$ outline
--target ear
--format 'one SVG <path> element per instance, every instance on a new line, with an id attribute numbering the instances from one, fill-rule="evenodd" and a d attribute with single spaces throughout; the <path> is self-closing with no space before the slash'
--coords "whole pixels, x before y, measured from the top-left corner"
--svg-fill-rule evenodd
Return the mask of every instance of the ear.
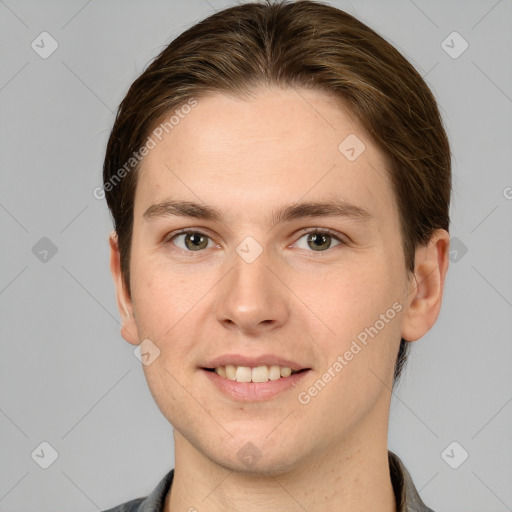
<path id="1" fill-rule="evenodd" d="M 139 345 L 138 332 L 133 312 L 133 307 L 130 295 L 125 285 L 121 270 L 119 249 L 116 231 L 112 231 L 109 237 L 110 251 L 110 268 L 116 289 L 117 303 L 121 318 L 121 335 L 126 341 L 134 345 Z"/>
<path id="2" fill-rule="evenodd" d="M 414 274 L 411 278 L 406 310 L 402 323 L 402 338 L 408 341 L 416 341 L 427 333 L 437 320 L 441 307 L 445 278 L 449 262 L 449 248 L 450 236 L 446 230 L 440 229 L 434 231 L 428 244 L 417 248 L 415 254 L 415 265 Z"/>

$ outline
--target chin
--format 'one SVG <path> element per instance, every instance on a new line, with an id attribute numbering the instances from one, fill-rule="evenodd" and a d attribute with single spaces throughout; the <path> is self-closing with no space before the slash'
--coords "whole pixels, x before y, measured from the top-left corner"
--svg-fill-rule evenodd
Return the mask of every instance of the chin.
<path id="1" fill-rule="evenodd" d="M 261 430 L 258 436 L 233 436 L 212 459 L 215 463 L 235 472 L 248 475 L 277 476 L 288 472 L 296 468 L 299 464 L 299 459 L 305 457 L 304 444 L 299 442 L 287 434 L 282 439 L 277 436 L 271 441 L 269 437 L 261 436 Z M 286 439 L 291 442 L 286 443 Z"/>

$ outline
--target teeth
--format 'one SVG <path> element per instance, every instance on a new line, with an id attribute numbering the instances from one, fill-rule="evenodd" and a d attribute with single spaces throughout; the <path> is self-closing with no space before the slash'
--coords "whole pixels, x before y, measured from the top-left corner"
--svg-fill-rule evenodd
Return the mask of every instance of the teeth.
<path id="1" fill-rule="evenodd" d="M 236 370 L 235 380 L 238 382 L 251 382 L 252 373 L 251 368 L 247 367 L 239 366 Z"/>
<path id="2" fill-rule="evenodd" d="M 252 382 L 267 382 L 268 380 L 268 370 L 266 366 L 260 366 L 252 369 L 252 370 L 253 371 L 249 370 L 249 374 L 251 377 Z"/>
<path id="3" fill-rule="evenodd" d="M 282 367 L 275 365 L 269 366 L 260 366 L 252 368 L 243 366 L 226 365 L 225 367 L 223 366 L 215 368 L 215 373 L 222 377 L 239 382 L 248 382 L 263 383 L 269 380 L 273 381 L 283 377 L 288 377 L 292 374 L 297 373 L 297 371 L 293 371 L 288 367 Z"/>
<path id="4" fill-rule="evenodd" d="M 282 367 L 280 370 L 281 377 L 287 377 L 291 375 L 291 369 L 288 367 Z"/>
<path id="5" fill-rule="evenodd" d="M 236 367 L 232 365 L 228 365 L 225 367 L 226 371 L 226 377 L 231 380 L 237 380 L 235 379 L 236 373 Z M 214 370 L 221 376 L 223 375 L 217 371 L 218 369 Z M 221 369 L 222 367 L 218 368 Z"/>
<path id="6" fill-rule="evenodd" d="M 279 379 L 281 376 L 281 370 L 279 366 L 271 366 L 269 370 L 269 379 L 273 381 Z"/>

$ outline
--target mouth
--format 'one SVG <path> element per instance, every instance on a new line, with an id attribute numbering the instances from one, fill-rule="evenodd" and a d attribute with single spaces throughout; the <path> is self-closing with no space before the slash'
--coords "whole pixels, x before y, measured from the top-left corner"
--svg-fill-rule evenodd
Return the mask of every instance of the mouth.
<path id="1" fill-rule="evenodd" d="M 269 381 L 274 381 L 287 378 L 293 375 L 308 371 L 311 368 L 305 368 L 296 370 L 289 367 L 274 365 L 262 365 L 253 367 L 247 366 L 226 365 L 213 368 L 200 368 L 210 373 L 214 373 L 224 379 L 241 383 L 265 383 Z"/>
<path id="2" fill-rule="evenodd" d="M 212 367 L 200 367 L 201 372 L 214 387 L 231 400 L 236 402 L 255 403 L 266 401 L 290 391 L 298 385 L 312 369 L 308 368 L 293 369 L 276 365 L 263 365 L 257 366 L 237 366 L 231 365 Z"/>

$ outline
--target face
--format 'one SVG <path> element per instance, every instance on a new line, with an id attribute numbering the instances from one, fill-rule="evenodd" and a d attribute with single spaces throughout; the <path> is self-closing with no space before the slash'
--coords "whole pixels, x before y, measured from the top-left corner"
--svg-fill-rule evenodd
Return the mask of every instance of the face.
<path id="1" fill-rule="evenodd" d="M 253 470 L 270 472 L 291 468 L 341 447 L 357 446 L 365 432 L 386 434 L 394 365 L 400 341 L 408 320 L 406 313 L 411 303 L 411 278 L 406 272 L 396 204 L 382 155 L 339 102 L 322 92 L 260 89 L 250 101 L 218 94 L 204 98 L 145 156 L 136 193 L 131 258 L 131 299 L 118 285 L 118 298 L 123 316 L 123 337 L 135 345 L 145 340 L 150 364 L 143 365 L 149 388 L 163 415 L 188 442 L 212 461 L 232 469 Z M 305 371 L 265 383 L 237 383 L 204 369 L 229 363 L 250 367 L 278 365 Z M 114 277 L 119 281 L 118 255 L 113 244 Z M 243 380 L 247 370 L 241 370 L 236 375 Z"/>

